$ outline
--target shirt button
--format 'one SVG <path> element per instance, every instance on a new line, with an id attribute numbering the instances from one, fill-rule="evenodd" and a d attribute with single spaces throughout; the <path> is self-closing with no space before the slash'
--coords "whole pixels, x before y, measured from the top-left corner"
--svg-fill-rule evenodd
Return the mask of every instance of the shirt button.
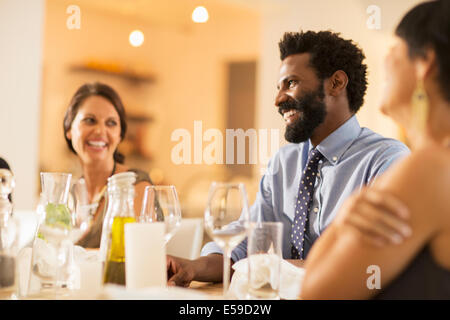
<path id="1" fill-rule="evenodd" d="M 333 161 L 337 161 L 337 157 L 335 156 L 333 156 L 332 159 Z"/>
<path id="2" fill-rule="evenodd" d="M 316 206 L 313 210 L 316 214 L 319 210 Z"/>

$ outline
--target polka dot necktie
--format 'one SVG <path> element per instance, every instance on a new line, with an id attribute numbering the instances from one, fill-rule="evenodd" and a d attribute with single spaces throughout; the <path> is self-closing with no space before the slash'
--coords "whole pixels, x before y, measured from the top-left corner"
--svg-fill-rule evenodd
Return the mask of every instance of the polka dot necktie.
<path id="1" fill-rule="evenodd" d="M 309 152 L 309 156 L 307 164 L 303 172 L 300 183 L 299 190 L 295 206 L 295 216 L 292 228 L 291 238 L 292 250 L 291 254 L 293 259 L 304 259 L 303 251 L 305 233 L 306 229 L 306 224 L 308 217 L 309 207 L 311 206 L 314 189 L 315 180 L 318 172 L 318 163 L 324 157 L 317 149 L 313 149 Z"/>

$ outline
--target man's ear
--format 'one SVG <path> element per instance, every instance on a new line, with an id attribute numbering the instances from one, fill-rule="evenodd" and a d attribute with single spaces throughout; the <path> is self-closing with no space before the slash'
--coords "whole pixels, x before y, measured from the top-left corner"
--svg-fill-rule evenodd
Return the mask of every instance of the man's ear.
<path id="1" fill-rule="evenodd" d="M 343 91 L 344 93 L 348 83 L 348 78 L 347 74 L 343 71 L 342 70 L 338 70 L 329 78 L 328 79 L 328 94 L 332 96 L 339 96 Z"/>

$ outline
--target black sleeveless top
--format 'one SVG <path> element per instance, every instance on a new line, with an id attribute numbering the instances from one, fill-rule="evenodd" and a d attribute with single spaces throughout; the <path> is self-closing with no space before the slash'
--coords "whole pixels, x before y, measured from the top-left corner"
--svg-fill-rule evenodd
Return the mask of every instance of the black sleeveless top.
<path id="1" fill-rule="evenodd" d="M 402 273 L 379 294 L 374 299 L 405 299 L 409 300 L 418 299 L 450 299 L 450 271 L 437 264 L 432 255 L 428 246 L 425 246 L 422 250 Z"/>

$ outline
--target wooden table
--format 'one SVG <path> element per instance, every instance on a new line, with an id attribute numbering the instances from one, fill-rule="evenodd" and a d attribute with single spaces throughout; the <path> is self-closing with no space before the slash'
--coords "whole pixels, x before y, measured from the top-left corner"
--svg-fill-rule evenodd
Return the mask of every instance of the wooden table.
<path id="1" fill-rule="evenodd" d="M 223 293 L 223 287 L 222 283 L 203 282 L 193 281 L 192 281 L 189 287 L 189 288 L 208 295 L 213 296 L 220 299 L 222 297 Z"/>

